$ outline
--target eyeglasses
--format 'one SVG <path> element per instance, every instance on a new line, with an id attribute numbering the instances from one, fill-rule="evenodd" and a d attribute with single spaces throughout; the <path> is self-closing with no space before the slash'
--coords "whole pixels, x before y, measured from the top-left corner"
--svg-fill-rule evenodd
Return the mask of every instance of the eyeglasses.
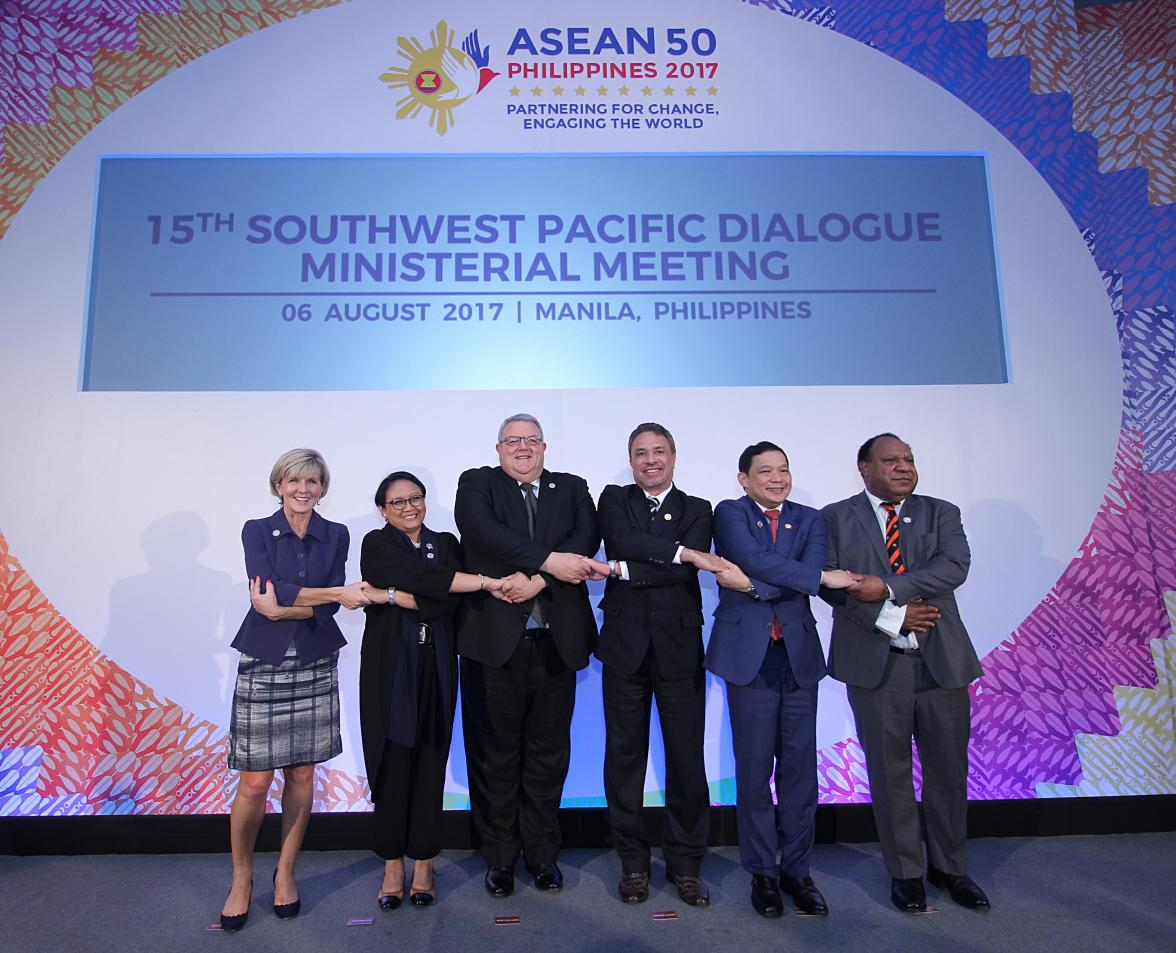
<path id="1" fill-rule="evenodd" d="M 399 497 L 386 501 L 385 506 L 390 506 L 397 510 L 403 510 L 409 507 L 419 508 L 426 498 L 421 494 L 415 494 L 406 498 Z"/>
<path id="2" fill-rule="evenodd" d="M 524 444 L 529 447 L 537 447 L 543 443 L 542 436 L 530 436 L 522 437 L 516 436 L 506 437 L 501 440 L 502 444 L 510 449 L 516 449 Z"/>

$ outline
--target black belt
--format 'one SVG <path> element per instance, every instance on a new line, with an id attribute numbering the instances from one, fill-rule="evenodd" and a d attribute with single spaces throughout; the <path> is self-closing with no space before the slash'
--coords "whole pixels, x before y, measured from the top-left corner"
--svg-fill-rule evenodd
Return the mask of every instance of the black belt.
<path id="1" fill-rule="evenodd" d="M 903 655 L 922 655 L 921 650 L 915 649 L 904 649 L 890 644 L 888 647 L 891 653 Z"/>
<path id="2" fill-rule="evenodd" d="M 539 628 L 524 628 L 522 635 L 522 639 L 529 641 L 536 641 L 541 638 L 549 635 L 549 629 L 545 627 Z"/>

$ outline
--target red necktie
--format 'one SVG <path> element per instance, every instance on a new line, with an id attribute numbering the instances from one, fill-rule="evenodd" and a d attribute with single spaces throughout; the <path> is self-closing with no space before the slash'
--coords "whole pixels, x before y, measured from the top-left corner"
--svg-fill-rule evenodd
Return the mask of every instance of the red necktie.
<path id="1" fill-rule="evenodd" d="M 881 502 L 881 507 L 885 510 L 887 515 L 884 533 L 888 560 L 891 570 L 896 574 L 906 573 L 905 566 L 900 547 L 899 521 L 895 504 L 891 502 Z"/>
<path id="2" fill-rule="evenodd" d="M 777 538 L 778 524 L 780 513 L 776 510 L 767 510 L 764 515 L 768 518 L 773 543 L 775 543 Z M 772 641 L 778 641 L 782 636 L 782 632 L 779 620 L 773 616 L 772 626 L 770 634 Z"/>

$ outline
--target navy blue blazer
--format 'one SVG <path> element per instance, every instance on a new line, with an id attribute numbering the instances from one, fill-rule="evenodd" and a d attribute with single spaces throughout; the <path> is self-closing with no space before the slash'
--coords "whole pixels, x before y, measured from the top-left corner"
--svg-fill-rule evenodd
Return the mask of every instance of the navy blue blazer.
<path id="1" fill-rule="evenodd" d="M 739 499 L 721 501 L 714 509 L 715 552 L 739 566 L 750 577 L 758 596 L 721 588 L 706 658 L 707 669 L 735 685 L 749 685 L 761 668 L 769 644 L 773 618 L 779 621 L 793 674 L 801 688 L 816 685 L 827 671 L 808 596 L 817 594 L 826 555 L 825 524 L 818 510 L 786 500 L 782 506 L 776 543 L 772 542 L 769 521 L 756 503 L 747 495 Z"/>
<path id="2" fill-rule="evenodd" d="M 269 517 L 245 522 L 242 532 L 247 577 L 272 581 L 279 606 L 292 607 L 302 587 L 316 588 L 342 586 L 345 581 L 345 565 L 349 547 L 349 533 L 345 525 L 328 521 L 313 511 L 304 539 L 299 538 L 291 528 L 280 508 Z M 313 615 L 310 619 L 269 620 L 250 607 L 232 643 L 234 649 L 274 665 L 280 665 L 292 641 L 296 648 L 300 664 L 306 665 L 330 656 L 347 643 L 334 617 L 340 606 L 336 602 L 313 607 Z"/>

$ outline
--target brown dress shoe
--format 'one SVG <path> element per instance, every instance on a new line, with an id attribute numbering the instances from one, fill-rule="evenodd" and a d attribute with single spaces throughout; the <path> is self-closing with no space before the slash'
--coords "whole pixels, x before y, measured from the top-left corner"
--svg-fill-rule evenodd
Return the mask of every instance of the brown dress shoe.
<path id="1" fill-rule="evenodd" d="M 695 906 L 705 906 L 709 904 L 709 891 L 706 885 L 697 875 L 676 875 L 670 878 L 672 882 L 677 888 L 680 899 L 687 904 Z"/>
<path id="2" fill-rule="evenodd" d="M 649 898 L 649 871 L 627 872 L 623 874 L 618 888 L 621 899 L 628 904 L 642 903 Z"/>

